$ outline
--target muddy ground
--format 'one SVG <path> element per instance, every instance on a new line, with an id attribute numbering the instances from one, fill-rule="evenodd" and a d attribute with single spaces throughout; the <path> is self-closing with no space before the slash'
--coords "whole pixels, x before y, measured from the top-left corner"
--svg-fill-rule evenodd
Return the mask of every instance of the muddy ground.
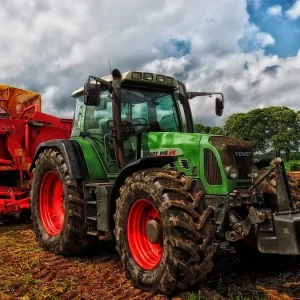
<path id="1" fill-rule="evenodd" d="M 0 225 L 0 299 L 20 299 L 24 300 L 39 299 L 155 299 L 168 299 L 161 295 L 154 295 L 135 289 L 127 279 L 120 265 L 118 254 L 104 252 L 90 253 L 88 257 L 63 258 L 43 251 L 38 247 L 30 224 L 20 225 Z M 234 299 L 238 300 L 255 299 L 300 299 L 300 263 L 294 260 L 288 262 L 279 260 L 268 267 L 248 267 L 237 260 L 235 252 L 224 244 L 218 250 L 214 260 L 215 266 L 206 283 L 198 287 L 193 291 L 177 296 L 173 299 L 201 300 L 206 299 Z M 109 244 L 104 246 L 108 248 Z"/>

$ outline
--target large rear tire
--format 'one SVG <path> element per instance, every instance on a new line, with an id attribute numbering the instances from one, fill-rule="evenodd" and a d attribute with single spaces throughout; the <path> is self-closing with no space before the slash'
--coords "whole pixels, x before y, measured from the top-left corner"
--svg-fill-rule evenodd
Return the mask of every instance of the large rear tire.
<path id="1" fill-rule="evenodd" d="M 197 186 L 196 181 L 186 177 L 177 171 L 156 169 L 137 172 L 127 179 L 125 184 L 120 191 L 120 197 L 117 201 L 115 218 L 116 224 L 115 230 L 117 249 L 121 257 L 121 261 L 126 270 L 127 277 L 132 280 L 134 285 L 140 289 L 170 295 L 185 290 L 206 278 L 206 274 L 212 269 L 212 256 L 215 250 L 215 246 L 213 242 L 214 234 L 214 227 L 212 217 L 213 211 L 205 205 L 203 189 Z"/>
<path id="2" fill-rule="evenodd" d="M 68 255 L 76 255 L 86 250 L 96 238 L 87 235 L 87 226 L 84 221 L 84 209 L 83 192 L 81 184 L 77 180 L 70 177 L 68 169 L 60 152 L 55 149 L 47 149 L 41 153 L 36 161 L 32 183 L 31 200 L 31 211 L 33 226 L 38 241 L 41 247 L 55 254 Z"/>

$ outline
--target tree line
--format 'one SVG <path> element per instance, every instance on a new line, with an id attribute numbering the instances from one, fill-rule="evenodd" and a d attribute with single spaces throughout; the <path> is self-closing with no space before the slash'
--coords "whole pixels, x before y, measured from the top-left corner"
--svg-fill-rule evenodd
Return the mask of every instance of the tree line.
<path id="1" fill-rule="evenodd" d="M 237 113 L 230 116 L 226 121 L 224 127 L 215 126 L 211 127 L 209 132 L 212 134 L 224 135 L 249 141 L 252 145 L 255 152 L 264 153 L 268 152 L 273 153 L 278 157 L 284 154 L 286 161 L 289 161 L 291 152 L 299 150 L 300 142 L 300 111 L 295 111 L 287 107 L 273 107 L 260 108 L 244 113 Z M 195 132 L 204 133 L 209 130 L 202 124 L 194 124 Z"/>

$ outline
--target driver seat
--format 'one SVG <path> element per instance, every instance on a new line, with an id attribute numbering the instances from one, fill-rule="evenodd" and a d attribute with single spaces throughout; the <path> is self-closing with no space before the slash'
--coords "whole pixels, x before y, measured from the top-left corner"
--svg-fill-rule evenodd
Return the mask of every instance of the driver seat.
<path id="1" fill-rule="evenodd" d="M 110 131 L 107 123 L 108 119 L 102 119 L 98 121 L 99 128 L 99 132 L 102 136 L 103 135 L 109 134 Z"/>

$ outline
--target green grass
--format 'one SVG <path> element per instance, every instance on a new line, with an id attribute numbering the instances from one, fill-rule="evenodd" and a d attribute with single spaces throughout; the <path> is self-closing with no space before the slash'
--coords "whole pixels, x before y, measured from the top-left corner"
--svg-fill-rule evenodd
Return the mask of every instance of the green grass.
<path id="1" fill-rule="evenodd" d="M 206 297 L 203 296 L 199 290 L 198 293 L 192 293 L 188 296 L 187 300 L 206 300 Z"/>

